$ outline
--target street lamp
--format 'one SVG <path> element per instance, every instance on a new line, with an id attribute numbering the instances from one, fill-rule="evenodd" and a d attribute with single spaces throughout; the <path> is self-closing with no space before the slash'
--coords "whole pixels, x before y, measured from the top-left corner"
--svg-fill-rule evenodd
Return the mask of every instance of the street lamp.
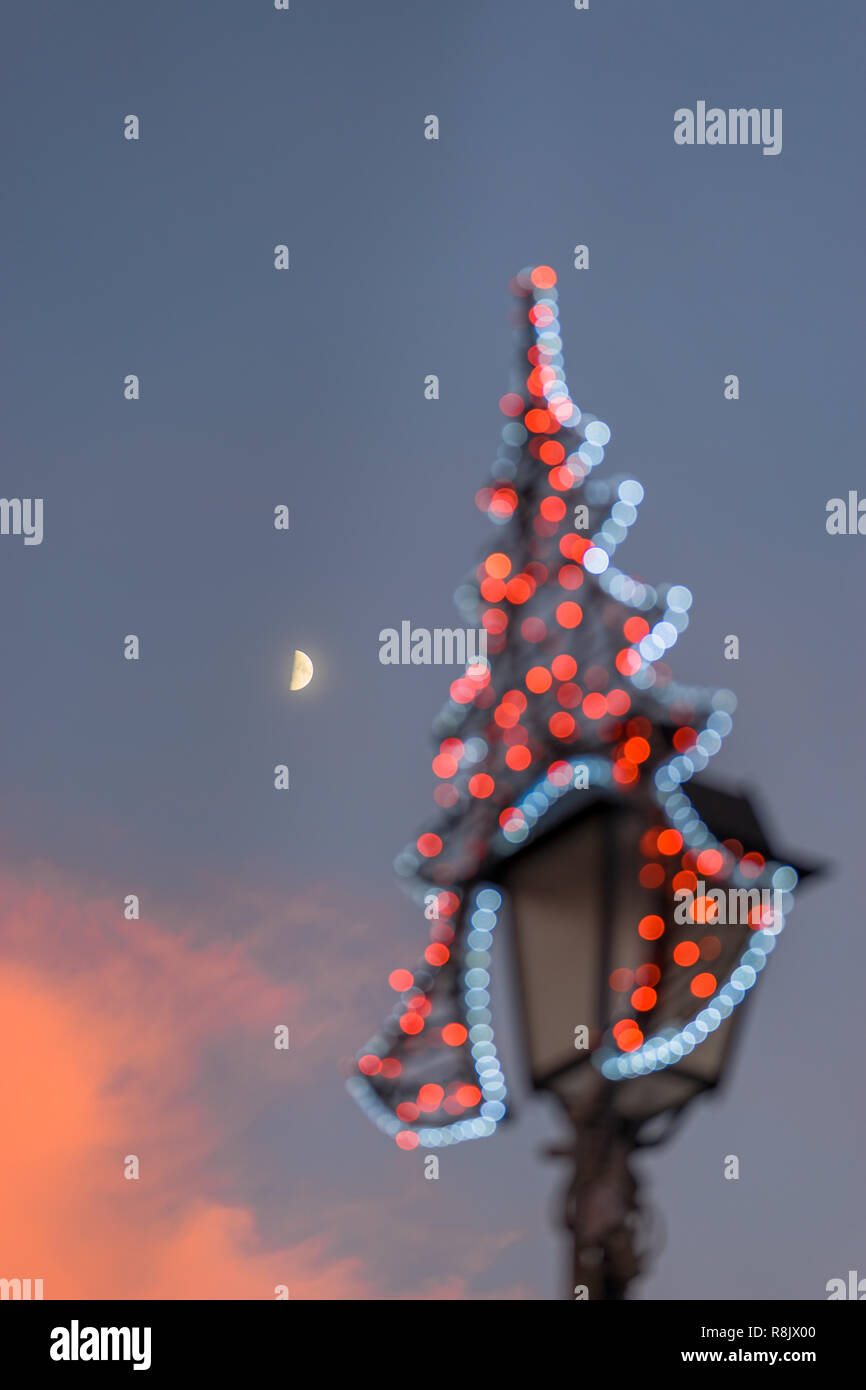
<path id="1" fill-rule="evenodd" d="M 515 277 L 517 365 L 514 387 L 498 403 L 504 420 L 490 484 L 475 495 L 496 530 L 482 558 L 454 595 L 461 615 L 487 647 L 457 674 L 435 726 L 435 818 L 396 859 L 397 873 L 426 918 L 429 939 L 419 961 L 388 976 L 397 1001 L 383 1026 L 359 1053 L 346 1085 L 373 1121 L 403 1149 L 439 1149 L 491 1136 L 509 1113 L 507 1086 L 496 1043 L 489 985 L 503 900 L 515 935 L 527 1066 L 533 1087 L 556 1095 L 572 1124 L 574 1171 L 566 1207 L 575 1249 L 572 1287 L 590 1298 L 621 1298 L 640 1261 L 640 1210 L 629 1158 L 636 1147 L 661 1142 L 692 1099 L 720 1082 L 746 998 L 775 948 L 805 872 L 772 849 L 749 800 L 704 781 L 703 773 L 731 730 L 736 701 L 731 692 L 680 685 L 667 660 L 689 623 L 692 595 L 682 584 L 652 584 L 621 571 L 616 562 L 645 492 L 630 475 L 597 476 L 611 437 L 610 426 L 577 406 L 566 382 L 554 271 L 540 265 Z"/>
<path id="2" fill-rule="evenodd" d="M 571 813 L 489 874 L 504 888 L 513 936 L 525 1058 L 531 1087 L 555 1095 L 572 1127 L 572 1143 L 550 1151 L 574 1162 L 564 1218 L 573 1236 L 572 1286 L 579 1296 L 617 1300 L 640 1269 L 641 1213 L 637 1184 L 629 1162 L 633 1150 L 666 1140 L 689 1102 L 720 1083 L 745 1014 L 736 1007 L 690 1053 L 673 1064 L 617 1081 L 606 1077 L 596 1065 L 599 1049 L 636 1012 L 642 1034 L 675 1035 L 692 1011 L 676 956 L 690 942 L 718 976 L 732 972 L 759 924 L 750 921 L 716 923 L 709 905 L 682 923 L 675 922 L 665 879 L 644 887 L 640 873 L 652 859 L 640 852 L 658 819 L 658 807 L 636 800 L 624 805 L 610 797 L 570 792 Z M 748 799 L 703 782 L 690 789 L 719 842 L 748 846 L 766 862 L 778 861 Z M 643 936 L 633 929 L 641 921 L 651 924 Z M 631 985 L 642 979 L 653 980 L 652 986 Z M 799 867 L 800 882 L 811 871 Z"/>

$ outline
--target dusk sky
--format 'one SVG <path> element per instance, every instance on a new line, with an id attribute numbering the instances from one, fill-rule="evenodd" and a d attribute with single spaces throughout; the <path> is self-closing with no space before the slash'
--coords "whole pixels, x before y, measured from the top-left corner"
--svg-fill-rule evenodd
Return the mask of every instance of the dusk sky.
<path id="1" fill-rule="evenodd" d="M 453 672 L 379 663 L 381 628 L 454 626 L 453 591 L 480 557 L 491 527 L 472 499 L 490 475 L 512 363 L 509 279 L 529 263 L 556 267 L 568 380 L 579 403 L 611 424 L 610 468 L 639 478 L 647 493 L 620 560 L 632 574 L 689 586 L 695 606 L 671 661 L 681 681 L 733 689 L 739 710 L 713 776 L 753 796 L 783 852 L 828 866 L 803 892 L 756 992 L 724 1094 L 695 1106 L 673 1143 L 640 1161 L 664 1239 L 631 1296 L 644 1299 L 824 1299 L 827 1279 L 866 1269 L 862 1196 L 863 748 L 856 724 L 866 668 L 862 624 L 866 538 L 826 533 L 826 502 L 866 486 L 863 470 L 863 10 L 852 2 L 596 0 L 582 13 L 568 0 L 441 0 L 435 5 L 350 0 L 208 0 L 21 4 L 7 10 L 0 105 L 6 130 L 3 497 L 44 498 L 43 544 L 0 536 L 0 572 L 6 602 L 0 867 L 0 1092 L 9 1121 L 0 1145 L 0 1273 L 44 1277 L 46 1297 L 269 1298 L 279 1282 L 297 1299 L 555 1299 L 564 1293 L 559 1170 L 540 1150 L 563 1132 L 553 1105 L 526 1092 L 505 957 L 495 976 L 496 1015 L 516 1114 L 493 1138 L 448 1150 L 437 1182 L 424 1181 L 422 1151 L 402 1154 L 350 1101 L 341 1071 L 391 1007 L 388 972 L 420 954 L 426 923 L 395 882 L 392 859 L 432 812 L 431 726 Z M 674 110 L 697 105 L 783 109 L 783 148 L 676 146 Z M 314 660 L 314 682 L 289 695 L 283 668 L 296 647 Z M 141 1156 L 141 1181 L 122 1180 L 127 1153 Z M 291 790 L 274 792 L 274 764 L 290 766 Z M 141 895 L 141 921 L 122 918 L 128 893 Z M 272 528 L 278 503 L 292 509 L 288 534 Z M 141 638 L 140 661 L 122 659 L 128 633 Z M 740 1156 L 740 1181 L 722 1179 L 728 1153 Z M 141 400 L 124 400 L 126 374 L 140 376 Z M 288 1053 L 271 1044 L 278 1023 L 292 1030 Z M 724 660 L 724 637 L 740 636 L 740 661 Z M 572 268 L 577 243 L 590 246 L 590 269 Z M 276 244 L 290 246 L 290 270 L 274 270 Z M 140 140 L 123 139 L 127 114 L 140 117 Z M 427 374 L 439 374 L 440 400 L 424 400 Z M 740 400 L 723 399 L 727 374 L 739 375 Z M 424 140 L 427 114 L 439 116 L 439 141 Z"/>

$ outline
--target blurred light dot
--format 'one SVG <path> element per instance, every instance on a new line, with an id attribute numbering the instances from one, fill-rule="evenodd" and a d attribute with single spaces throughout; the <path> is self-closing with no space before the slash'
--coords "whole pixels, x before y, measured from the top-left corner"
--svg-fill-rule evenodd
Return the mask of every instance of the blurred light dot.
<path id="1" fill-rule="evenodd" d="M 547 289 L 552 288 L 557 283 L 557 277 L 555 272 L 550 266 L 544 265 L 534 267 L 530 277 L 531 282 L 536 288 Z"/>
<path id="2" fill-rule="evenodd" d="M 638 967 L 635 973 L 635 980 L 638 985 L 647 986 L 653 986 L 657 985 L 661 977 L 661 972 L 658 966 L 652 963 L 648 963 Z"/>
<path id="3" fill-rule="evenodd" d="M 539 450 L 539 455 L 543 462 L 549 466 L 556 466 L 562 463 L 565 456 L 565 450 L 560 442 L 552 440 L 547 440 L 542 443 Z"/>
<path id="4" fill-rule="evenodd" d="M 532 581 L 525 575 L 518 575 L 507 582 L 506 589 L 506 598 L 513 604 L 519 605 L 527 601 L 531 597 L 535 587 Z"/>
<path id="5" fill-rule="evenodd" d="M 425 959 L 429 964 L 436 967 L 440 967 L 446 963 L 450 957 L 450 951 L 445 945 L 439 942 L 434 942 L 426 947 L 424 954 Z"/>
<path id="6" fill-rule="evenodd" d="M 619 485 L 618 491 L 618 495 L 621 500 L 634 506 L 639 505 L 644 496 L 644 490 L 641 484 L 634 480 L 626 480 Z"/>
<path id="7" fill-rule="evenodd" d="M 615 665 L 620 674 L 624 676 L 633 676 L 640 668 L 641 664 L 641 659 L 639 654 L 630 648 L 625 648 L 619 651 L 615 659 Z"/>
<path id="8" fill-rule="evenodd" d="M 688 611 L 693 601 L 692 596 L 689 590 L 683 586 L 672 586 L 667 592 L 666 600 L 667 606 L 677 612 L 683 612 Z"/>
<path id="9" fill-rule="evenodd" d="M 575 722 L 572 716 L 563 711 L 553 714 L 548 722 L 549 729 L 553 736 L 562 739 L 568 738 L 573 734 L 575 727 Z"/>
<path id="10" fill-rule="evenodd" d="M 610 558 L 606 551 L 598 547 L 592 545 L 585 553 L 583 557 L 583 564 L 585 569 L 592 574 L 600 574 L 607 570 L 610 562 Z"/>
<path id="11" fill-rule="evenodd" d="M 649 626 L 645 619 L 637 616 L 633 616 L 626 620 L 623 626 L 623 631 L 625 636 L 629 642 L 634 643 L 639 642 L 649 632 Z"/>
<path id="12" fill-rule="evenodd" d="M 576 590 L 584 583 L 584 576 L 583 572 L 579 566 L 572 564 L 566 564 L 559 569 L 557 578 L 560 585 L 564 588 L 570 590 Z"/>
<path id="13" fill-rule="evenodd" d="M 573 657 L 563 654 L 555 657 L 551 664 L 552 673 L 557 680 L 564 681 L 570 681 L 577 672 L 577 663 Z"/>
<path id="14" fill-rule="evenodd" d="M 484 563 L 485 571 L 493 578 L 503 579 L 510 573 L 512 566 L 510 558 L 505 554 L 501 552 L 495 552 L 488 556 Z"/>
<path id="15" fill-rule="evenodd" d="M 646 940 L 655 940 L 663 935 L 665 928 L 663 919 L 659 916 L 654 914 L 643 916 L 638 925 L 638 932 L 641 937 Z"/>
<path id="16" fill-rule="evenodd" d="M 474 775 L 469 781 L 468 788 L 471 796 L 480 799 L 485 799 L 491 795 L 495 786 L 494 779 L 487 774 L 482 773 Z"/>
<path id="17" fill-rule="evenodd" d="M 480 583 L 480 591 L 482 598 L 491 603 L 499 603 L 505 595 L 506 589 L 504 581 L 500 579 L 487 577 Z"/>
<path id="18" fill-rule="evenodd" d="M 527 688 L 534 693 L 542 693 L 548 690 L 552 684 L 552 677 L 549 671 L 543 666 L 536 666 L 529 669 L 526 674 L 525 681 Z"/>
<path id="19" fill-rule="evenodd" d="M 585 429 L 585 437 L 590 443 L 603 446 L 607 444 L 611 437 L 611 431 L 607 424 L 599 420 L 595 420 L 588 424 Z"/>
<path id="20" fill-rule="evenodd" d="M 587 718 L 594 720 L 603 718 L 608 711 L 607 702 L 604 695 L 599 692 L 594 692 L 589 694 L 584 698 L 582 706 L 583 711 Z"/>
<path id="21" fill-rule="evenodd" d="M 624 992 L 631 988 L 633 981 L 633 973 L 629 970 L 622 967 L 611 972 L 609 979 L 610 988 L 617 992 Z"/>
<path id="22" fill-rule="evenodd" d="M 579 604 L 572 601 L 565 601 L 556 608 L 556 618 L 561 627 L 568 629 L 575 629 L 583 619 L 583 611 Z"/>
<path id="23" fill-rule="evenodd" d="M 661 832 L 658 837 L 657 846 L 659 852 L 664 855 L 669 856 L 679 853 L 682 848 L 683 842 L 682 836 L 678 831 L 671 829 L 666 829 Z"/>
<path id="24" fill-rule="evenodd" d="M 626 741 L 624 748 L 625 757 L 634 763 L 640 764 L 648 759 L 651 751 L 650 746 L 647 740 L 641 737 L 632 737 Z"/>
<path id="25" fill-rule="evenodd" d="M 544 621 L 537 617 L 530 617 L 523 620 L 521 627 L 521 634 L 527 642 L 533 643 L 543 641 L 547 634 L 547 630 Z"/>
<path id="26" fill-rule="evenodd" d="M 745 855 L 740 862 L 740 870 L 744 877 L 749 878 L 754 878 L 758 877 L 765 867 L 765 862 L 764 858 L 760 853 L 754 852 L 750 852 Z"/>
<path id="27" fill-rule="evenodd" d="M 658 888 L 664 881 L 664 870 L 660 864 L 648 864 L 643 866 L 639 875 L 639 879 L 641 886 L 650 889 Z"/>
<path id="28" fill-rule="evenodd" d="M 458 764 L 455 758 L 446 754 L 439 754 L 434 759 L 432 765 L 432 770 L 437 777 L 446 779 L 454 776 L 458 769 Z"/>
<path id="29" fill-rule="evenodd" d="M 501 905 L 502 900 L 501 895 L 496 889 L 485 889 L 478 893 L 476 899 L 478 906 L 489 911 L 496 911 Z"/>
<path id="30" fill-rule="evenodd" d="M 518 504 L 518 495 L 512 488 L 497 488 L 491 496 L 487 509 L 490 516 L 494 521 L 507 521 L 513 514 Z"/>
<path id="31" fill-rule="evenodd" d="M 549 521 L 561 521 L 566 512 L 566 505 L 564 501 L 561 497 L 547 497 L 541 501 L 539 509 L 542 516 Z"/>
<path id="32" fill-rule="evenodd" d="M 545 409 L 533 408 L 526 412 L 524 419 L 525 428 L 533 433 L 543 433 L 554 432 L 558 427 L 558 423 Z"/>
<path id="33" fill-rule="evenodd" d="M 421 1086 L 418 1095 L 418 1104 L 420 1109 L 428 1113 L 436 1111 L 441 1105 L 444 1095 L 444 1089 L 437 1084 L 429 1083 Z"/>

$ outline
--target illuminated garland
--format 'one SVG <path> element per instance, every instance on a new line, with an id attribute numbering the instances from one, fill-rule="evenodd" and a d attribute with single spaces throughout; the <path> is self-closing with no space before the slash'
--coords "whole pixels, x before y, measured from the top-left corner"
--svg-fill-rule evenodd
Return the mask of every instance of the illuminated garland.
<path id="1" fill-rule="evenodd" d="M 705 882 L 776 889 L 781 911 L 750 920 L 748 946 L 733 958 L 721 987 L 715 971 L 700 968 L 724 954 L 715 935 L 677 943 L 672 959 L 689 982 L 688 1017 L 645 1038 L 639 1016 L 654 1009 L 660 971 L 654 963 L 610 973 L 611 989 L 629 994 L 629 1005 L 592 1052 L 591 1063 L 614 1083 L 675 1065 L 721 1024 L 753 986 L 791 909 L 798 873 L 732 841 L 718 843 L 682 786 L 706 767 L 732 726 L 734 695 L 678 685 L 662 659 L 687 627 L 692 595 L 681 585 L 654 587 L 627 575 L 611 562 L 637 516 L 644 489 L 633 478 L 594 479 L 612 434 L 607 424 L 580 411 L 568 392 L 561 349 L 554 273 L 548 266 L 519 274 L 511 289 L 528 306 L 521 318 L 520 386 L 499 401 L 506 420 L 491 485 L 475 498 L 505 538 L 454 596 L 462 617 L 487 629 L 489 660 L 469 667 L 454 682 L 434 727 L 440 741 L 433 764 L 440 821 L 397 856 L 396 871 L 430 922 L 430 942 L 418 967 L 389 976 L 399 1000 L 381 1032 L 367 1044 L 347 1085 L 360 1106 L 403 1148 L 435 1147 L 491 1135 L 506 1114 L 506 1083 L 496 1054 L 489 997 L 491 953 L 502 895 L 485 880 L 485 866 L 503 861 L 533 839 L 535 828 L 576 783 L 625 798 L 646 786 L 660 819 L 642 838 L 641 888 L 671 892 Z M 662 918 L 648 914 L 635 927 L 650 942 L 667 930 Z M 713 926 L 698 898 L 693 925 Z M 577 507 L 584 510 L 586 536 L 575 530 Z"/>

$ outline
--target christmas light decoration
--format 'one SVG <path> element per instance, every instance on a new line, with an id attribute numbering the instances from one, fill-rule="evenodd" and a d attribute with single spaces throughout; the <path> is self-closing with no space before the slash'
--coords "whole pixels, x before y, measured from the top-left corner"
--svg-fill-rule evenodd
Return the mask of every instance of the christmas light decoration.
<path id="1" fill-rule="evenodd" d="M 596 477 L 611 438 L 609 425 L 578 408 L 566 382 L 554 270 L 539 265 L 515 277 L 518 377 L 499 403 L 504 420 L 492 480 L 475 498 L 496 529 L 495 540 L 454 597 L 462 620 L 487 632 L 487 654 L 452 681 L 447 702 L 435 722 L 435 819 L 397 858 L 396 871 L 425 917 L 430 938 L 419 963 L 389 976 L 396 1005 L 381 1031 L 361 1052 L 348 1089 L 373 1120 L 404 1149 L 440 1146 L 491 1135 L 507 1112 L 506 1082 L 497 1056 L 490 1005 L 491 962 L 503 895 L 497 881 L 504 865 L 555 823 L 598 798 L 633 806 L 641 819 L 640 855 L 629 941 L 616 940 L 624 958 L 611 960 L 604 1025 L 589 1042 L 586 1062 L 609 1083 L 626 1083 L 680 1065 L 725 1022 L 757 981 L 791 910 L 798 871 L 772 858 L 756 824 L 752 843 L 717 834 L 695 776 L 705 769 L 730 731 L 737 700 L 730 692 L 679 685 L 666 660 L 688 623 L 693 595 L 680 584 L 651 585 L 622 571 L 615 562 L 645 493 L 632 476 Z M 743 903 L 743 920 L 714 928 L 717 887 Z M 685 919 L 675 922 L 673 903 L 690 897 Z"/>

